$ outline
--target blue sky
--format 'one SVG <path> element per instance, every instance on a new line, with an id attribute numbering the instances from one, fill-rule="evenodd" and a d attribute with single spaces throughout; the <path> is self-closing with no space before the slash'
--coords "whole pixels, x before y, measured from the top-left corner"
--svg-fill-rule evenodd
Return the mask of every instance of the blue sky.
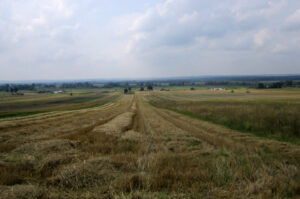
<path id="1" fill-rule="evenodd" d="M 118 1 L 114 0 L 16 0 L 0 0 L 0 80 L 36 80 L 59 79 L 111 78 L 132 78 L 155 77 L 219 75 L 276 74 L 300 74 L 300 0 L 221 0 L 206 1 L 202 0 L 155 0 L 151 1 L 137 0 Z"/>

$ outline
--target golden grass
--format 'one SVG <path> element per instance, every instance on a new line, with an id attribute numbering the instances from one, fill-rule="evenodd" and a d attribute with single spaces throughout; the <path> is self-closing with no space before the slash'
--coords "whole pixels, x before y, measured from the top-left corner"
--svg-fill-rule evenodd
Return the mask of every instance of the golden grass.
<path id="1" fill-rule="evenodd" d="M 24 118 L 19 120 L 11 120 L 14 124 L 4 130 L 0 130 L 0 148 L 2 152 L 0 156 L 0 198 L 126 198 L 130 199 L 145 198 L 268 198 L 286 198 L 299 196 L 300 187 L 299 150 L 298 146 L 267 140 L 244 134 L 168 111 L 155 108 L 144 103 L 145 94 L 138 94 L 134 96 L 128 94 L 112 105 L 77 111 L 63 115 L 57 115 Z"/>
<path id="2" fill-rule="evenodd" d="M 56 111 L 60 111 L 73 110 L 91 107 L 95 107 L 116 99 L 121 95 L 115 93 L 111 94 L 91 93 L 84 95 L 81 94 L 73 96 L 67 95 L 54 95 L 52 94 L 45 97 L 38 97 L 34 96 L 28 97 L 22 100 L 22 96 L 19 100 L 12 100 L 6 99 L 0 102 L 0 118 L 5 118 L 16 117 L 16 119 L 24 115 L 28 115 L 45 114 L 45 115 L 49 114 L 48 112 Z"/>

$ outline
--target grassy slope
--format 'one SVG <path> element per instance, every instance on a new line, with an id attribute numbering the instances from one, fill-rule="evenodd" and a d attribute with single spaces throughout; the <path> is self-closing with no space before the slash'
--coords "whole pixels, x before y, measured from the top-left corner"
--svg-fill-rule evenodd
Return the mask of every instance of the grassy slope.
<path id="1" fill-rule="evenodd" d="M 254 134 L 258 136 L 277 140 L 290 142 L 296 144 L 300 144 L 300 106 L 299 102 L 300 96 L 295 94 L 295 92 L 287 91 L 286 90 L 278 91 L 270 90 L 272 91 L 255 91 L 252 95 L 248 94 L 236 93 L 232 94 L 228 93 L 213 93 L 209 92 L 191 93 L 186 94 L 180 93 L 174 93 L 163 96 L 157 96 L 150 98 L 150 103 L 157 107 L 164 108 L 196 118 L 223 125 L 232 129 Z"/>
<path id="2" fill-rule="evenodd" d="M 54 111 L 75 110 L 86 108 L 90 108 L 102 105 L 110 101 L 117 99 L 118 95 L 109 95 L 101 93 L 93 92 L 84 93 L 78 91 L 74 91 L 78 94 L 73 94 L 73 97 L 68 94 L 59 94 L 55 95 L 51 94 L 45 94 L 39 95 L 30 93 L 29 95 L 21 96 L 7 96 L 1 100 L 0 105 L 0 118 L 14 117 L 25 116 Z"/>

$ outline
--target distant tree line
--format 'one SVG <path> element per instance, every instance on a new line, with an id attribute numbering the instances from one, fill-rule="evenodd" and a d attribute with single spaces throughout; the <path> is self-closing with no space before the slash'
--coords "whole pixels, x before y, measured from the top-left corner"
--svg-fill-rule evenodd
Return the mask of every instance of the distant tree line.
<path id="1" fill-rule="evenodd" d="M 67 83 L 59 84 L 55 83 L 51 84 L 33 84 L 35 83 L 29 84 L 4 84 L 0 85 L 0 91 L 9 92 L 15 93 L 21 90 L 27 90 L 31 91 L 38 90 L 52 89 L 59 88 L 63 89 L 72 88 L 98 88 L 91 83 L 87 82 L 76 82 L 74 83 Z"/>
<path id="2" fill-rule="evenodd" d="M 16 93 L 20 90 L 35 90 L 36 86 L 35 84 L 3 84 L 5 85 L 0 85 L 0 91 L 10 92 L 12 93 Z"/>
<path id="3" fill-rule="evenodd" d="M 227 81 L 201 81 L 181 80 L 172 80 L 168 81 L 164 80 L 166 81 L 144 81 L 138 82 L 134 81 L 126 82 L 111 82 L 104 84 L 103 88 L 108 88 L 121 87 L 126 88 L 129 86 L 137 88 L 145 87 L 143 88 L 145 89 L 150 85 L 154 87 L 178 86 L 190 86 L 192 87 L 196 85 L 213 86 L 243 86 L 254 87 L 256 86 L 256 82 L 247 82 Z M 150 90 L 152 89 L 147 89 Z"/>
<path id="4" fill-rule="evenodd" d="M 271 89 L 277 88 L 288 87 L 293 87 L 299 85 L 300 85 L 300 82 L 295 83 L 291 80 L 286 81 L 272 82 L 267 83 L 269 82 L 265 82 L 263 83 L 261 82 L 257 84 L 257 88 L 260 89 L 270 88 Z"/>
<path id="5" fill-rule="evenodd" d="M 120 83 L 114 82 L 111 82 L 104 84 L 103 88 L 112 88 L 120 87 L 124 86 Z"/>
<path id="6" fill-rule="evenodd" d="M 124 90 L 124 94 L 127 94 L 132 93 L 132 88 L 130 87 L 125 87 Z M 153 90 L 153 86 L 150 84 L 149 83 L 146 87 L 148 91 L 149 91 Z M 139 90 L 142 91 L 146 90 L 145 89 L 144 86 L 141 86 Z"/>
<path id="7" fill-rule="evenodd" d="M 224 86 L 251 86 L 255 84 L 252 82 L 236 81 L 208 81 L 204 83 L 204 85 L 209 86 L 221 86 L 219 85 Z"/>
<path id="8" fill-rule="evenodd" d="M 127 89 L 127 92 L 129 92 L 131 88 L 139 89 L 140 91 L 149 90 L 153 90 L 154 87 L 162 87 L 164 88 L 168 86 L 187 86 L 194 87 L 198 85 L 203 86 L 241 86 L 251 88 L 256 88 L 260 89 L 269 88 L 295 87 L 300 87 L 300 80 L 291 80 L 287 79 L 283 81 L 284 80 L 272 81 L 251 81 L 246 81 L 246 78 L 245 81 L 221 80 L 212 80 L 200 81 L 196 79 L 188 79 L 186 80 L 176 80 L 138 81 L 126 81 L 102 83 L 101 82 L 102 86 L 100 86 L 94 82 L 81 82 L 51 83 L 46 83 L 14 84 L 4 84 L 0 85 L 0 91 L 15 93 L 21 90 L 28 90 L 40 92 L 50 92 L 54 89 L 60 89 L 93 88 L 120 88 Z"/>
<path id="9" fill-rule="evenodd" d="M 37 84 L 31 83 L 33 84 L 4 84 L 0 85 L 0 91 L 13 92 L 11 91 L 16 92 L 20 90 L 31 90 L 31 91 L 39 89 L 46 89 L 55 88 L 57 87 L 56 84 Z"/>
<path id="10" fill-rule="evenodd" d="M 209 81 L 204 83 L 205 86 L 241 86 L 245 87 L 262 89 L 267 88 L 273 88 L 292 87 L 298 87 L 300 86 L 300 82 L 298 81 L 287 80 L 285 81 L 278 81 L 272 82 L 274 81 L 260 82 L 256 82 L 250 81 L 246 82 L 246 81 L 239 82 L 235 81 Z"/>
<path id="11" fill-rule="evenodd" d="M 69 88 L 98 88 L 91 83 L 87 82 L 77 82 L 75 83 L 64 83 L 58 87 L 61 88 L 66 89 Z"/>

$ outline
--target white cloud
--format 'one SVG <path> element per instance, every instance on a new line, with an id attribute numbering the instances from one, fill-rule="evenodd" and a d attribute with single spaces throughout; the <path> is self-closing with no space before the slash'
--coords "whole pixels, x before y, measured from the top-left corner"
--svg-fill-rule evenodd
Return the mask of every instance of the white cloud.
<path id="1" fill-rule="evenodd" d="M 70 20 L 73 14 L 73 5 L 69 3 L 64 0 L 55 0 L 51 1 L 47 0 L 37 1 L 12 1 L 4 0 L 2 3 L 3 9 L 8 9 L 7 12 L 0 13 L 0 17 L 3 19 L 1 26 L 7 32 L 1 31 L 1 34 L 6 34 L 10 41 L 14 42 L 18 42 L 23 39 L 39 36 L 45 36 L 47 32 L 51 32 L 58 27 L 56 26 L 65 25 L 69 26 Z M 68 3 L 68 7 L 66 4 Z"/>
<path id="2" fill-rule="evenodd" d="M 51 74 L 53 78 L 68 76 L 70 78 L 102 77 L 107 76 L 115 77 L 188 75 L 254 73 L 293 73 L 300 71 L 298 58 L 300 54 L 300 0 L 223 0 L 200 1 L 190 0 L 155 0 L 159 3 L 148 4 L 146 0 L 131 0 L 132 6 L 142 5 L 141 1 L 149 6 L 136 8 L 133 12 L 126 12 L 116 5 L 116 1 L 44 0 L 25 0 L 19 1 L 1 0 L 0 8 L 0 79 L 26 79 L 44 77 Z M 26 72 L 18 74 L 12 72 L 18 70 Z M 283 63 L 286 67 L 280 67 Z"/>
<path id="3" fill-rule="evenodd" d="M 42 25 L 46 23 L 46 20 L 44 16 L 42 15 L 38 16 L 40 17 L 34 18 L 32 20 L 32 24 L 37 25 Z"/>
<path id="4" fill-rule="evenodd" d="M 129 39 L 129 41 L 126 48 L 126 52 L 129 53 L 132 51 L 136 43 L 140 42 L 141 40 L 146 39 L 146 38 L 145 34 L 141 33 L 137 33 L 137 35 L 136 33 L 130 41 Z"/>
<path id="5" fill-rule="evenodd" d="M 300 9 L 297 10 L 292 14 L 289 16 L 288 15 L 287 21 L 293 23 L 299 23 L 300 21 Z"/>
<path id="6" fill-rule="evenodd" d="M 245 1 L 230 1 L 226 3 L 220 3 L 217 1 L 204 2 L 206 1 L 197 2 L 190 0 L 170 0 L 150 8 L 144 13 L 137 15 L 135 19 L 127 23 L 131 24 L 128 33 L 129 37 L 130 49 L 138 49 L 142 52 L 151 49 L 159 48 L 162 46 L 169 46 L 170 48 L 197 44 L 197 38 L 206 38 L 211 45 L 219 49 L 225 43 L 229 44 L 229 42 L 224 42 L 230 40 L 233 45 L 223 47 L 228 49 L 245 44 L 249 44 L 248 49 L 252 48 L 251 42 L 244 39 L 252 40 L 249 34 L 254 34 L 253 40 L 256 46 L 262 46 L 267 38 L 268 34 L 267 28 L 276 29 L 276 27 L 266 27 L 262 30 L 261 25 L 264 20 L 271 16 L 278 15 L 280 9 L 286 5 L 284 1 L 273 2 L 271 1 L 254 1 L 251 3 L 245 3 Z M 136 35 L 143 35 L 147 40 L 135 39 Z M 268 26 L 269 24 L 264 24 Z"/>
<path id="7" fill-rule="evenodd" d="M 192 23 L 196 21 L 198 16 L 198 12 L 196 11 L 194 11 L 194 12 L 190 14 L 186 14 L 179 18 L 179 22 L 178 20 L 179 24 L 181 24 Z"/>
<path id="8" fill-rule="evenodd" d="M 288 16 L 286 20 L 284 25 L 283 26 L 285 30 L 290 31 L 299 31 L 300 29 L 300 9 L 296 10 L 295 12 Z"/>
<path id="9" fill-rule="evenodd" d="M 296 0 L 288 3 L 284 0 L 272 0 L 268 1 L 260 0 L 246 1 L 240 0 L 216 1 L 218 0 L 208 1 L 178 0 L 169 0 L 150 8 L 143 13 L 138 14 L 133 20 L 126 22 L 130 27 L 126 34 L 128 42 L 126 52 L 130 53 L 138 59 L 143 59 L 146 65 L 153 68 L 153 65 L 170 68 L 194 57 L 194 53 L 199 55 L 199 59 L 192 58 L 196 62 L 191 64 L 190 68 L 207 63 L 200 57 L 208 51 L 212 51 L 218 52 L 221 60 L 225 59 L 226 53 L 231 51 L 237 53 L 236 57 L 226 58 L 228 65 L 239 62 L 233 60 L 241 58 L 238 54 L 246 52 L 251 53 L 252 57 L 249 56 L 249 63 L 253 62 L 256 56 L 262 56 L 271 57 L 273 53 L 295 51 L 300 48 L 294 43 L 300 44 L 296 36 L 282 31 L 281 28 L 286 22 L 285 18 L 290 18 L 286 21 L 298 21 L 298 11 L 295 12 L 299 6 Z M 176 57 L 177 62 L 169 62 L 169 57 Z M 208 56 L 203 58 L 209 60 Z M 251 71 L 252 69 L 247 68 L 246 70 Z M 211 61 L 212 65 L 217 64 Z M 289 64 L 295 66 L 296 63 Z M 202 69 L 196 71 L 201 72 Z M 221 66 L 214 66 L 217 68 Z"/>
<path id="10" fill-rule="evenodd" d="M 254 41 L 256 45 L 260 47 L 264 45 L 265 42 L 269 35 L 268 31 L 265 29 L 258 31 L 254 36 Z"/>
<path id="11" fill-rule="evenodd" d="M 287 46 L 280 44 L 276 44 L 272 51 L 275 53 L 285 52 L 288 48 L 287 47 Z"/>
<path id="12" fill-rule="evenodd" d="M 283 9 L 284 9 L 284 8 L 287 4 L 285 0 L 280 0 L 282 1 L 268 1 L 267 3 L 267 7 L 259 11 L 261 15 L 268 17 L 273 17 L 271 16 L 275 15 Z"/>

